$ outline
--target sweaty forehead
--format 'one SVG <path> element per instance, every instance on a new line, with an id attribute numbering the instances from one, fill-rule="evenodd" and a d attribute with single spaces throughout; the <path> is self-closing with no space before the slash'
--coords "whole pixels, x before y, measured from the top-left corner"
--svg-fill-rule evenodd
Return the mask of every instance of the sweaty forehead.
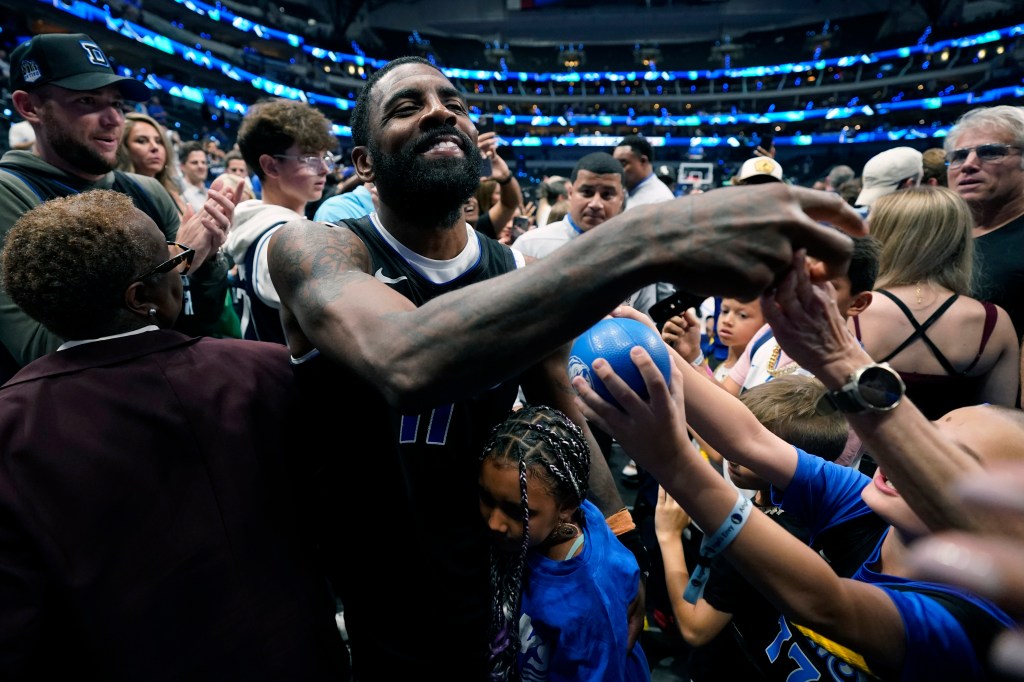
<path id="1" fill-rule="evenodd" d="M 373 93 L 375 102 L 380 106 L 386 106 L 391 100 L 404 94 L 432 92 L 459 93 L 453 84 L 441 73 L 437 69 L 425 64 L 404 64 L 385 74 L 377 84 Z"/>

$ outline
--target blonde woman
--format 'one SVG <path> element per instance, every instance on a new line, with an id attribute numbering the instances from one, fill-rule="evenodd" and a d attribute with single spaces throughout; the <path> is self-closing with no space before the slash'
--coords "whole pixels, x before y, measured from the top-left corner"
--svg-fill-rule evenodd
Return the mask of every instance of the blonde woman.
<path id="1" fill-rule="evenodd" d="M 118 169 L 156 178 L 164 187 L 174 200 L 179 212 L 183 213 L 186 205 L 181 196 L 180 187 L 175 183 L 173 167 L 173 154 L 168 151 L 165 129 L 154 119 L 148 115 L 136 112 L 130 112 L 125 115 L 126 120 L 118 153 Z"/>
<path id="2" fill-rule="evenodd" d="M 973 219 L 968 205 L 958 194 L 944 187 L 921 187 L 902 190 L 879 198 L 871 210 L 870 231 L 883 243 L 874 301 L 859 317 L 862 341 L 869 354 L 878 361 L 888 362 L 899 372 L 907 386 L 907 393 L 926 416 L 934 420 L 954 408 L 986 402 L 1013 407 L 1019 392 L 1019 351 L 1016 333 L 1008 314 L 1000 307 L 969 297 L 974 265 Z"/>

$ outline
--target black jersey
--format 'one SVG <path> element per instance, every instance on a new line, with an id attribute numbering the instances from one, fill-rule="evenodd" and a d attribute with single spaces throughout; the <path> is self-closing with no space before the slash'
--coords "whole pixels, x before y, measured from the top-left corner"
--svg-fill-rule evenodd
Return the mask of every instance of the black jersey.
<path id="1" fill-rule="evenodd" d="M 357 674 L 361 680 L 406 669 L 411 680 L 430 670 L 447 679 L 476 679 L 483 669 L 489 618 L 489 541 L 478 509 L 478 459 L 490 430 L 507 416 L 517 396 L 518 377 L 457 403 L 441 405 L 421 414 L 404 415 L 392 408 L 372 385 L 320 355 L 295 368 L 310 410 L 331 434 L 315 477 L 319 490 L 319 534 L 335 588 L 342 601 Z M 380 236 L 369 217 L 341 222 L 335 228 L 353 230 L 367 246 L 376 278 L 419 305 L 445 293 L 514 270 L 517 266 L 511 250 L 498 242 L 472 234 L 481 243 L 479 260 L 455 280 L 439 285 L 426 279 Z"/>

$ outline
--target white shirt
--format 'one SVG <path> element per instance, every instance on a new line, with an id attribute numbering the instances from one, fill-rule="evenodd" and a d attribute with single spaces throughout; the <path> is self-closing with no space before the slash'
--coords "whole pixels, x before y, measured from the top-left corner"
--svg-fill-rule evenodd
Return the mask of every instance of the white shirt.
<path id="1" fill-rule="evenodd" d="M 626 210 L 638 206 L 666 201 L 676 198 L 672 190 L 659 179 L 655 174 L 649 176 L 630 191 L 626 205 Z"/>
<path id="2" fill-rule="evenodd" d="M 631 190 L 626 201 L 625 210 L 645 205 L 671 200 L 676 198 L 671 189 L 655 175 L 653 173 Z M 654 287 L 652 294 L 654 301 L 661 300 L 670 296 L 675 292 L 675 286 L 667 282 L 660 282 L 650 286 Z"/>
<path id="3" fill-rule="evenodd" d="M 34 130 L 28 121 L 25 120 L 12 124 L 9 130 L 9 147 L 12 149 L 24 149 L 23 145 L 30 143 L 34 143 L 36 138 Z"/>
<path id="4" fill-rule="evenodd" d="M 569 215 L 561 221 L 557 221 L 528 231 L 518 237 L 512 244 L 513 248 L 528 256 L 539 258 L 545 257 L 583 232 L 572 220 Z M 628 305 L 645 313 L 655 301 L 656 291 L 654 284 L 643 287 L 623 301 L 623 305 Z"/>

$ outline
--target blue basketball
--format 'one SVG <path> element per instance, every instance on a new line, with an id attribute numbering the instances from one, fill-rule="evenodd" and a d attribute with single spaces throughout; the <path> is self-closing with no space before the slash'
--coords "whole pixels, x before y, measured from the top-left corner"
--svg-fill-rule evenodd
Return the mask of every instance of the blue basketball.
<path id="1" fill-rule="evenodd" d="M 576 339 L 572 346 L 568 366 L 570 379 L 576 376 L 583 376 L 593 389 L 607 401 L 618 406 L 618 404 L 598 377 L 593 373 L 592 364 L 598 358 L 604 358 L 621 378 L 639 395 L 646 399 L 648 394 L 643 378 L 629 356 L 630 350 L 635 346 L 642 346 L 651 356 L 666 382 L 670 382 L 671 361 L 668 349 L 658 333 L 646 324 L 629 318 L 605 318 Z"/>

